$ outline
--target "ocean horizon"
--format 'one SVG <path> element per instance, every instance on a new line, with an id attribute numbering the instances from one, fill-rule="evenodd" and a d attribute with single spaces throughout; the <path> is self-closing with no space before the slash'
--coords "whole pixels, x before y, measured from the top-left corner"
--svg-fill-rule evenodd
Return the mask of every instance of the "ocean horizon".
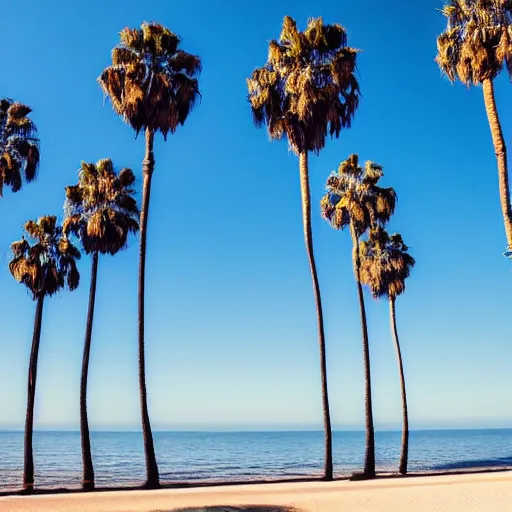
<path id="1" fill-rule="evenodd" d="M 156 430 L 153 435 L 162 483 L 240 481 L 270 479 L 315 477 L 322 475 L 323 459 L 323 432 L 319 430 L 290 430 L 272 431 L 252 430 L 236 431 L 224 430 L 212 431 Z M 512 428 L 489 429 L 428 429 L 410 431 L 409 471 L 444 471 L 466 469 L 502 468 L 512 466 Z M 143 484 L 145 477 L 145 465 L 141 431 L 117 431 L 93 430 L 90 434 L 97 486 L 113 487 Z M 35 485 L 40 488 L 80 488 L 82 469 L 80 435 L 77 430 L 39 430 L 34 430 Z M 23 430 L 0 430 L 0 491 L 9 491 L 21 488 L 23 461 Z M 337 430 L 333 430 L 333 451 L 335 476 L 343 476 L 361 470 L 363 465 L 365 432 L 358 430 Z M 379 472 L 396 471 L 400 452 L 401 431 L 376 430 L 376 467 Z"/>
<path id="2" fill-rule="evenodd" d="M 241 428 L 207 428 L 203 429 L 197 428 L 168 428 L 166 429 L 152 429 L 153 434 L 160 433 L 199 433 L 210 433 L 214 434 L 233 433 L 289 433 L 314 432 L 323 433 L 322 428 L 285 428 L 281 429 L 273 428 L 249 428 L 245 429 Z M 444 432 L 489 431 L 512 431 L 512 427 L 466 428 L 423 428 L 409 429 L 409 432 Z M 135 433 L 133 434 L 142 433 L 142 429 L 104 428 L 91 428 L 90 433 Z M 34 428 L 33 432 L 48 433 L 80 433 L 79 428 L 50 428 Z M 365 433 L 365 428 L 333 428 L 332 433 Z M 375 432 L 388 433 L 402 433 L 401 429 L 397 428 L 379 429 L 375 427 Z M 0 428 L 0 433 L 16 432 L 20 432 L 24 433 L 24 428 Z"/>

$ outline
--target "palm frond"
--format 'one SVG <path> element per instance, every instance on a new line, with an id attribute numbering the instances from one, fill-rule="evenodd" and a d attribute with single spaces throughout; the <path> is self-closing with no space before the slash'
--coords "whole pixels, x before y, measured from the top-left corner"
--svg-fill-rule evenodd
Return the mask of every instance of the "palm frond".
<path id="1" fill-rule="evenodd" d="M 57 224 L 56 216 L 45 216 L 33 221 L 25 222 L 25 231 L 33 242 L 29 243 L 23 236 L 21 240 L 11 244 L 12 258 L 9 264 L 9 269 L 14 278 L 19 282 L 25 285 L 32 294 L 34 300 L 42 296 L 50 296 L 62 289 L 67 281 L 70 290 L 74 290 L 78 286 L 79 280 L 79 273 L 75 263 L 80 257 L 80 252 L 63 234 L 63 228 Z"/>
<path id="2" fill-rule="evenodd" d="M 360 253 L 361 269 L 360 274 L 361 282 L 369 287 L 375 299 L 385 296 L 394 299 L 405 291 L 406 282 L 415 263 L 414 259 L 408 252 L 408 248 L 405 244 L 400 234 L 390 235 L 383 227 L 376 225 L 370 230 L 368 239 L 360 244 Z"/>
<path id="3" fill-rule="evenodd" d="M 247 80 L 248 96 L 255 125 L 259 127 L 265 125 L 271 138 L 277 140 L 286 136 L 291 150 L 297 153 L 304 151 L 313 151 L 317 153 L 324 147 L 327 136 L 338 137 L 343 128 L 348 128 L 358 107 L 360 94 L 359 85 L 355 76 L 357 50 L 346 46 L 347 42 L 346 32 L 342 26 L 325 24 L 321 18 L 310 19 L 305 30 L 300 32 L 294 19 L 288 16 L 284 20 L 279 41 L 270 40 L 267 61 L 264 66 L 255 70 Z"/>
<path id="4" fill-rule="evenodd" d="M 359 157 L 354 154 L 339 164 L 338 170 L 331 173 L 327 180 L 326 185 L 327 194 L 321 199 L 321 209 L 323 218 L 329 221 L 332 227 L 336 229 L 343 229 L 351 224 L 359 236 L 368 230 L 373 224 L 384 225 L 394 213 L 396 202 L 396 194 L 393 188 L 382 188 L 378 184 L 383 174 L 382 166 L 370 161 L 366 162 L 363 169 L 359 164 Z"/>
<path id="5" fill-rule="evenodd" d="M 131 187 L 135 181 L 135 177 L 131 169 L 124 168 L 117 175 L 111 159 L 102 159 L 95 163 L 82 162 L 78 173 L 79 179 L 77 184 L 66 188 L 65 217 L 63 224 L 63 234 L 76 236 L 80 241 L 85 253 L 99 252 L 103 254 L 115 254 L 126 246 L 129 233 L 138 231 L 139 210 L 134 196 L 134 191 Z"/>
<path id="6" fill-rule="evenodd" d="M 466 85 L 482 83 L 485 79 L 494 79 L 501 71 L 504 66 L 512 79 L 512 9 L 510 0 L 449 0 L 442 11 L 447 20 L 446 30 L 437 39 L 437 54 L 436 61 L 444 74 L 453 82 L 457 78 Z"/>
<path id="7" fill-rule="evenodd" d="M 120 34 L 120 43 L 112 50 L 112 66 L 106 68 L 97 80 L 103 91 L 110 99 L 115 112 L 138 133 L 143 128 L 161 132 L 165 138 L 169 132 L 174 133 L 178 126 L 184 124 L 200 95 L 197 77 L 201 71 L 201 61 L 198 56 L 187 53 L 180 48 L 181 38 L 162 25 L 154 23 L 143 23 L 140 29 L 125 28 Z"/>
<path id="8" fill-rule="evenodd" d="M 35 124 L 27 116 L 32 112 L 31 108 L 26 105 L 5 98 L 0 101 L 0 197 L 2 194 L 4 186 L 9 186 L 14 193 L 22 189 L 23 181 L 29 183 L 36 178 L 40 158 L 39 141 Z"/>

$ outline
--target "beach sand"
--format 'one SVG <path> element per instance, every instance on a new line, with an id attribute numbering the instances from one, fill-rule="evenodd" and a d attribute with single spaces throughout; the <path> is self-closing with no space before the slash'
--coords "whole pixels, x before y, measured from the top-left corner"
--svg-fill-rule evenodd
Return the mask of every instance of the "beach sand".
<path id="1" fill-rule="evenodd" d="M 122 491 L 0 497 L 0 512 L 144 512 L 287 512 L 291 509 L 307 512 L 433 512 L 442 511 L 465 512 L 512 512 L 512 472 L 489 473 L 383 479 L 355 482 L 346 481 L 264 484 L 175 489 L 166 489 L 155 491 Z"/>

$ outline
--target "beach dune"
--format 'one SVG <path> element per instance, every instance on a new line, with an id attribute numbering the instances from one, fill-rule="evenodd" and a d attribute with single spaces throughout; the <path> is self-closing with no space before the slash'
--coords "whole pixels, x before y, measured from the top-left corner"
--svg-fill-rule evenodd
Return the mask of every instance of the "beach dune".
<path id="1" fill-rule="evenodd" d="M 13 496 L 0 498 L 0 512 L 234 512 L 369 512 L 431 512 L 436 511 L 459 512 L 512 512 L 512 472 L 489 473 L 384 479 L 369 481 L 353 482 L 347 481 L 264 484 L 177 489 L 166 489 L 155 491 L 122 491 L 26 496 Z"/>

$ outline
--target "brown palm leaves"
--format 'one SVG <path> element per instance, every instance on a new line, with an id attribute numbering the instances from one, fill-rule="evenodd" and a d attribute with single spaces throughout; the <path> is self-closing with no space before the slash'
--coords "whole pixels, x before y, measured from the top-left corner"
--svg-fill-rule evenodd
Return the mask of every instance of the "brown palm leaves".
<path id="1" fill-rule="evenodd" d="M 391 235 L 383 228 L 376 225 L 370 232 L 367 240 L 360 243 L 360 257 L 361 265 L 360 274 L 361 282 L 369 287 L 374 298 L 386 297 L 394 299 L 405 291 L 405 281 L 410 276 L 410 271 L 415 264 L 415 259 L 408 253 L 408 249 L 399 233 Z"/>
<path id="2" fill-rule="evenodd" d="M 368 228 L 376 224 L 383 224 L 388 221 L 394 212 L 396 201 L 396 194 L 393 188 L 383 188 L 377 185 L 378 181 L 383 176 L 382 167 L 367 160 L 364 169 L 359 166 L 358 156 L 354 154 L 339 165 L 338 171 L 331 174 L 326 183 L 327 192 L 321 201 L 321 209 L 322 217 L 328 221 L 336 229 L 343 229 L 352 224 L 358 236 L 362 235 Z"/>
<path id="3" fill-rule="evenodd" d="M 485 79 L 494 79 L 500 72 L 504 64 L 512 79 L 512 2 L 501 0 L 450 0 L 442 11 L 447 20 L 447 30 L 439 36 L 437 41 L 438 53 L 436 61 L 444 72 L 452 82 L 458 77 L 466 85 L 482 83 Z"/>
<path id="4" fill-rule="evenodd" d="M 21 240 L 11 244 L 13 257 L 9 264 L 9 269 L 14 278 L 19 282 L 24 284 L 32 293 L 34 300 L 42 296 L 51 296 L 67 285 L 70 290 L 78 288 L 80 276 L 76 266 L 76 260 L 81 258 L 80 252 L 64 235 L 61 227 L 57 225 L 57 220 L 55 216 L 44 216 L 35 221 L 28 221 L 24 227 L 27 234 L 35 243 L 31 244 L 23 236 Z"/>
<path id="5" fill-rule="evenodd" d="M 0 197 L 2 194 L 4 185 L 9 186 L 15 193 L 22 188 L 23 179 L 28 183 L 35 179 L 40 160 L 39 143 L 36 126 L 27 116 L 31 111 L 30 107 L 13 101 L 9 99 L 0 99 Z"/>
<path id="6" fill-rule="evenodd" d="M 125 28 L 120 34 L 121 43 L 112 50 L 112 65 L 104 70 L 98 80 L 105 94 L 110 98 L 115 112 L 122 117 L 137 133 L 143 128 L 148 128 L 153 131 L 161 131 L 165 138 L 168 132 L 174 133 L 178 125 L 183 125 L 200 94 L 198 84 L 197 76 L 201 70 L 201 63 L 199 57 L 187 53 L 179 49 L 180 37 L 161 25 L 153 23 L 143 23 L 140 29 Z"/>
<path id="7" fill-rule="evenodd" d="M 74 233 L 80 240 L 86 253 L 96 252 L 114 254 L 126 246 L 128 236 L 130 232 L 135 233 L 139 230 L 138 218 L 139 212 L 136 201 L 133 196 L 134 191 L 131 187 L 136 179 L 131 169 L 123 169 L 116 175 L 111 159 L 102 159 L 95 164 L 82 162 L 77 185 L 66 187 L 66 200 L 65 204 L 66 218 L 63 224 L 64 234 Z"/>
<path id="8" fill-rule="evenodd" d="M 254 121 L 257 126 L 266 125 L 271 139 L 287 138 L 291 149 L 297 154 L 306 151 L 318 152 L 324 147 L 327 134 L 338 137 L 342 128 L 349 127 L 359 102 L 359 86 L 355 75 L 357 50 L 346 46 L 347 40 L 345 29 L 339 24 L 327 25 L 319 18 L 309 20 L 306 30 L 300 33 L 294 20 L 287 16 L 284 21 L 279 41 L 272 40 L 269 45 L 268 61 L 264 66 L 255 70 L 247 81 Z"/>

